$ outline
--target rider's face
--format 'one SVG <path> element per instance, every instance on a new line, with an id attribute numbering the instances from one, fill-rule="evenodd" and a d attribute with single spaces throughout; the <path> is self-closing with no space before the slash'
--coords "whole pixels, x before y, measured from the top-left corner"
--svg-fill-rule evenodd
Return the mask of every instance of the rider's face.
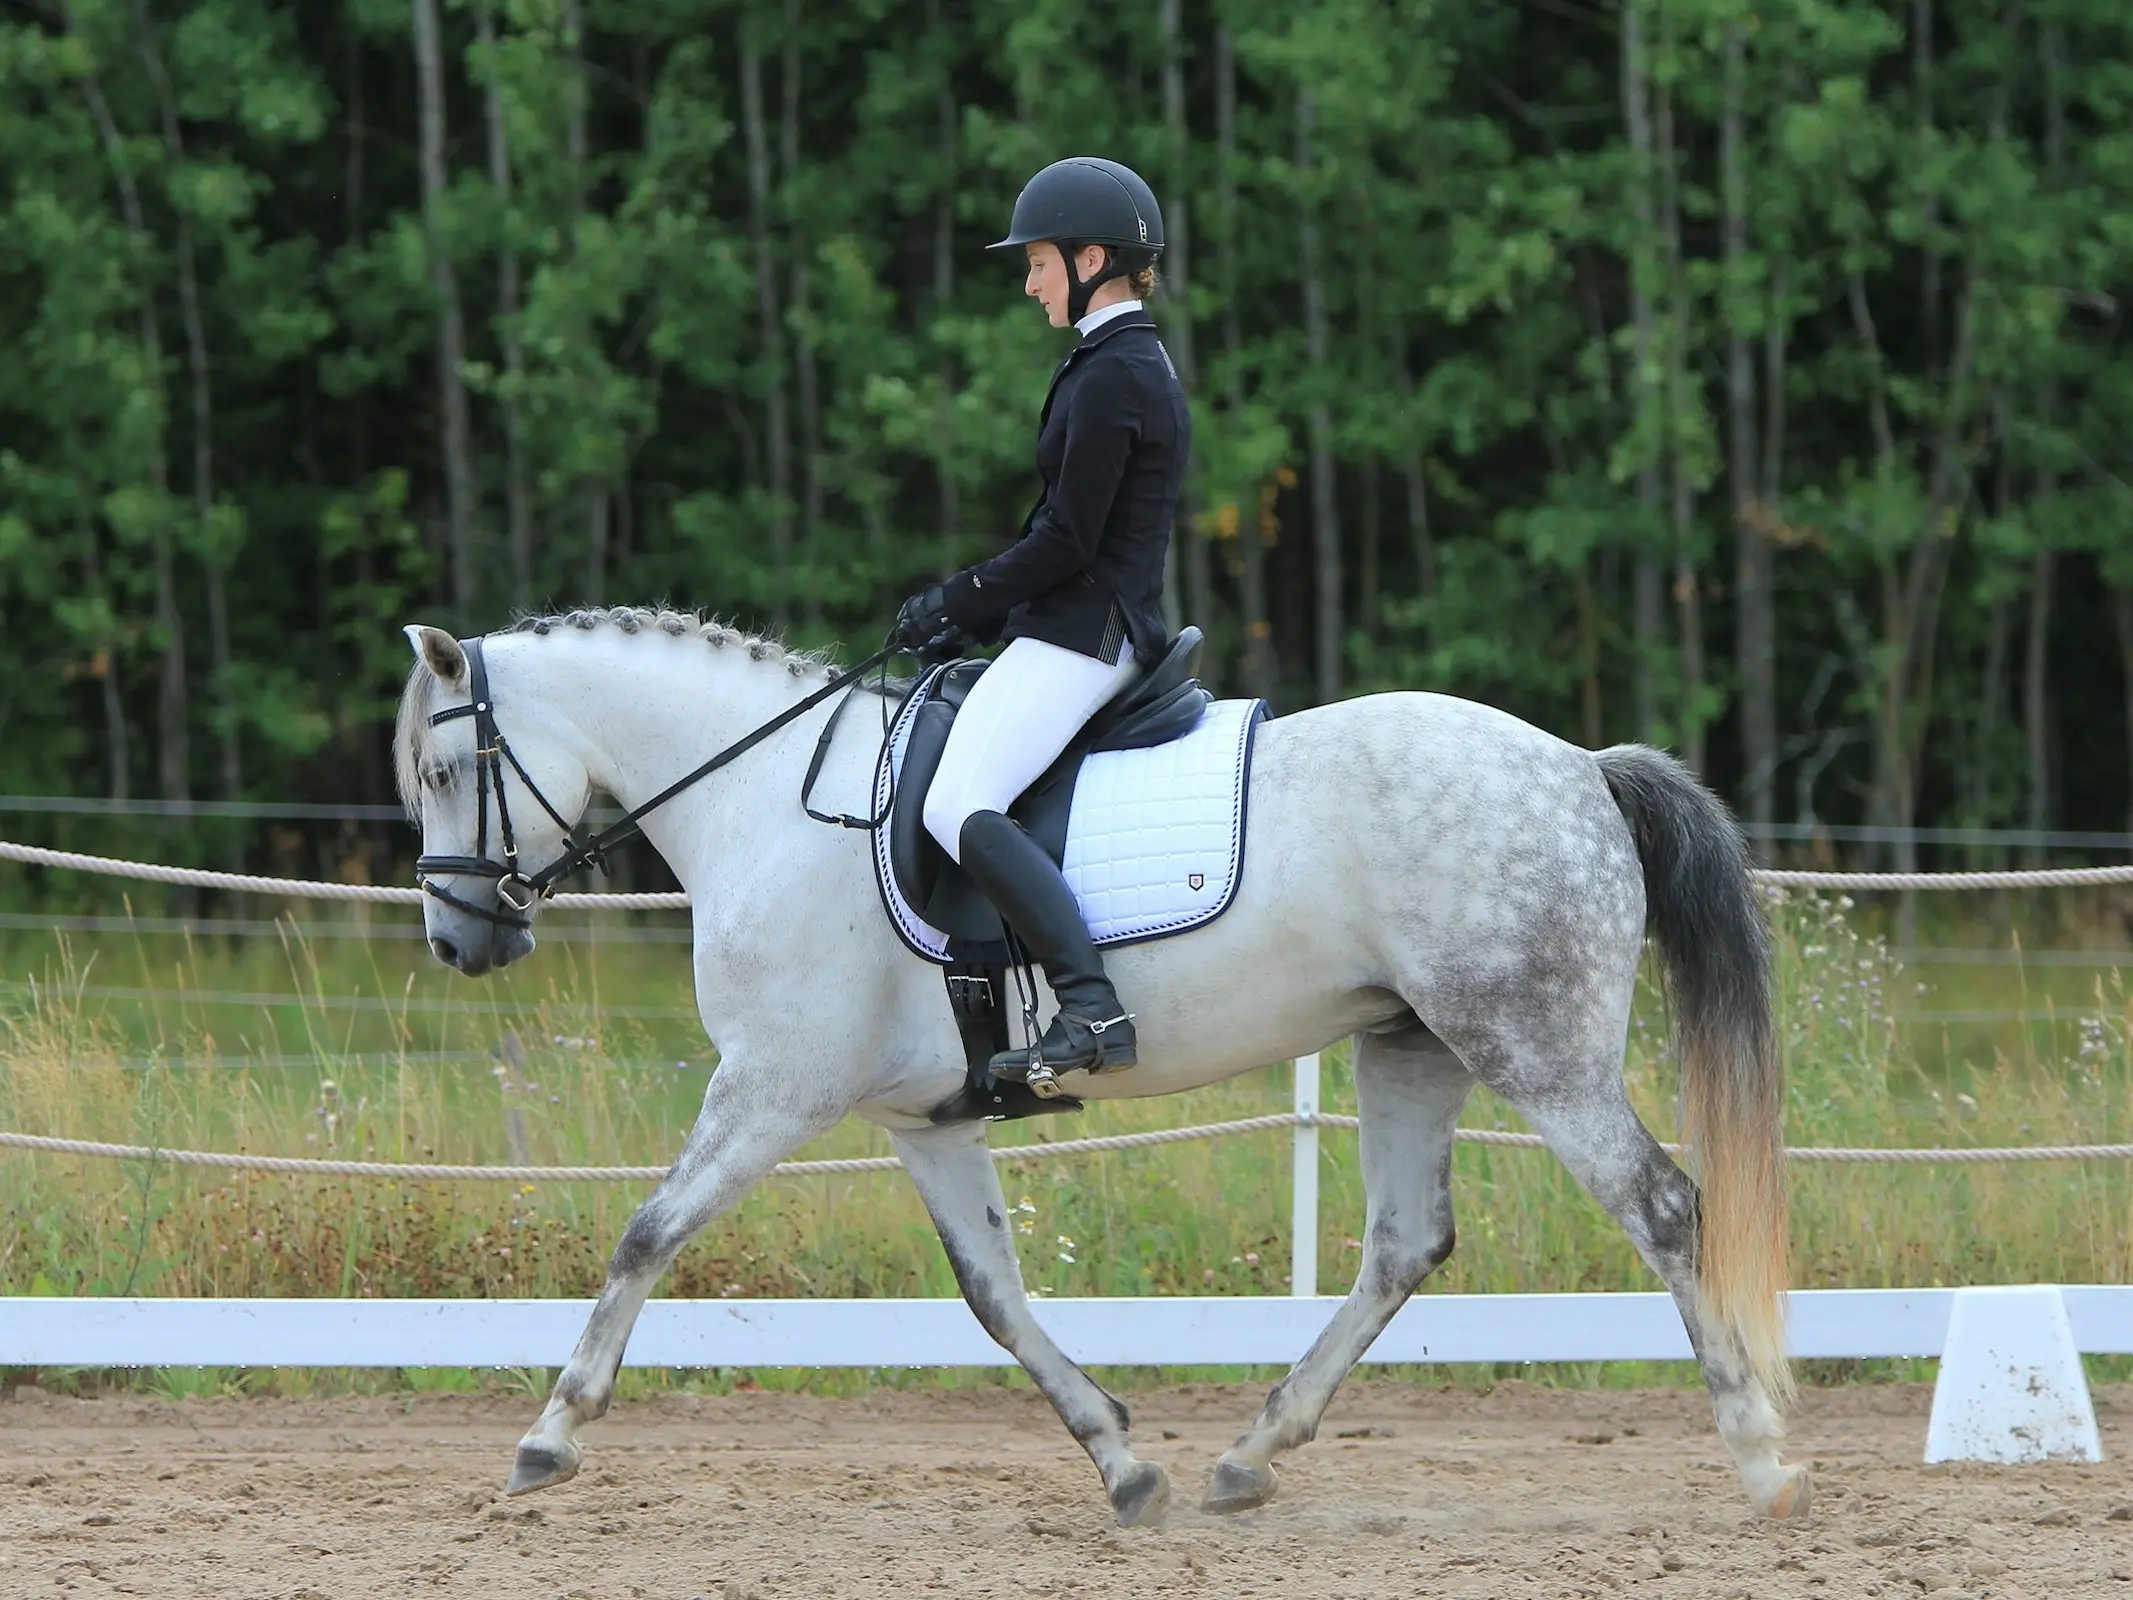
<path id="1" fill-rule="evenodd" d="M 1057 245 L 1047 241 L 1025 246 L 1028 266 L 1024 292 L 1042 305 L 1053 327 L 1069 326 L 1069 280 L 1061 251 Z M 1084 281 L 1102 269 L 1106 254 L 1101 246 L 1089 245 L 1079 251 L 1081 276 Z"/>

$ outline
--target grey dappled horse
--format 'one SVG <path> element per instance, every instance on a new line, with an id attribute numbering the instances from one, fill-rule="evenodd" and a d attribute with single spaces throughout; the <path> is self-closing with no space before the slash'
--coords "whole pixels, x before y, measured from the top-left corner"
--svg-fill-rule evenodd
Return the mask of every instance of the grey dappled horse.
<path id="1" fill-rule="evenodd" d="M 1389 692 L 1291 714 L 1262 727 L 1251 766 L 1250 838 L 1235 904 L 1203 929 L 1115 951 L 1107 958 L 1140 1028 L 1141 1065 L 1065 1086 L 1088 1099 L 1175 1094 L 1354 1037 L 1367 1224 L 1355 1287 L 1218 1466 L 1203 1503 L 1217 1512 L 1256 1507 L 1275 1493 L 1274 1456 L 1311 1440 L 1337 1385 L 1455 1242 L 1450 1179 L 1455 1124 L 1476 1081 L 1508 1099 L 1629 1236 L 1676 1300 L 1750 1501 L 1772 1517 L 1805 1510 L 1810 1478 L 1780 1460 L 1787 1221 L 1767 936 L 1730 815 L 1672 758 L 1638 745 L 1587 753 L 1490 707 L 1431 694 Z M 673 1166 L 625 1228 L 587 1327 L 515 1460 L 512 1493 L 562 1483 L 580 1468 L 579 1426 L 605 1413 L 628 1335 L 648 1292 L 682 1247 L 791 1152 L 855 1112 L 883 1126 L 928 1207 L 968 1304 L 985 1329 L 1022 1364 L 1097 1466 L 1120 1525 L 1157 1520 L 1170 1494 L 1164 1470 L 1134 1454 L 1127 1410 L 1059 1350 L 1030 1313 L 984 1124 L 932 1125 L 927 1115 L 964 1083 L 965 1055 L 937 970 L 904 949 L 879 906 L 866 835 L 808 821 L 796 798 L 828 704 L 647 816 L 642 827 L 691 896 L 697 1007 L 720 1056 L 698 1119 Z M 492 714 L 518 766 L 502 782 L 523 863 L 554 862 L 595 788 L 635 807 L 712 753 L 824 686 L 822 663 L 689 615 L 619 608 L 532 620 L 484 641 Z M 432 716 L 469 705 L 469 656 L 449 633 L 411 626 L 416 661 L 401 707 L 395 757 L 428 857 L 496 855 L 495 798 L 477 784 L 474 719 Z M 1648 918 L 1674 995 L 1685 1135 L 1700 1167 L 1700 1188 L 1667 1158 L 1627 1102 L 1620 1069 Z M 532 951 L 530 931 L 496 919 L 496 877 L 448 874 L 424 913 L 432 951 L 463 974 L 480 976 Z M 872 795 L 879 721 L 869 712 L 844 719 L 816 803 L 863 814 Z"/>

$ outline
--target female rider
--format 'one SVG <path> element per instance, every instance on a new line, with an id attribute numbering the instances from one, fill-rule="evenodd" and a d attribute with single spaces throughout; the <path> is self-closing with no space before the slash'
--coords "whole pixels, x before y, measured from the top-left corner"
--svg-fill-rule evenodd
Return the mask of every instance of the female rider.
<path id="1" fill-rule="evenodd" d="M 989 248 L 1023 250 L 1027 259 L 1026 293 L 1040 302 L 1054 327 L 1076 326 L 1082 338 L 1055 375 L 1042 412 L 1036 454 L 1044 488 L 1015 545 L 910 599 L 899 614 L 895 640 L 915 647 L 952 628 L 1008 644 L 973 687 L 953 726 L 924 807 L 925 827 L 978 884 L 1043 968 L 1060 1006 L 1035 1052 L 1049 1073 L 1128 1067 L 1137 1061 L 1135 1034 L 1058 866 L 1006 813 L 1010 805 L 1060 755 L 1072 739 L 1168 643 L 1160 605 L 1165 559 L 1189 450 L 1190 418 L 1182 386 L 1143 306 L 1165 238 L 1155 196 L 1130 168 L 1096 158 L 1073 158 L 1050 165 L 1029 181 L 1016 201 L 1008 236 Z M 1024 1078 L 1032 1063 L 1027 1050 L 995 1056 L 992 1067 L 1001 1077 Z"/>

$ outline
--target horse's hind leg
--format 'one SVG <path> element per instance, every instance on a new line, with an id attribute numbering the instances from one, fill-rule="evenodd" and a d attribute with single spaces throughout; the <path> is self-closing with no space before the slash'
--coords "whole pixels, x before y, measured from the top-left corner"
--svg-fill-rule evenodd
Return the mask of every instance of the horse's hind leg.
<path id="1" fill-rule="evenodd" d="M 1805 1513 L 1812 1490 L 1807 1468 L 1786 1466 L 1779 1455 L 1784 1430 L 1779 1414 L 1731 1332 L 1704 1312 L 1697 1278 L 1697 1190 L 1690 1179 L 1660 1148 L 1628 1102 L 1612 1061 L 1573 1087 L 1558 1083 L 1541 1095 L 1507 1093 L 1583 1187 L 1622 1227 L 1673 1296 L 1711 1394 L 1718 1431 L 1734 1457 L 1751 1502 L 1763 1513 L 1784 1519 Z"/>
<path id="2" fill-rule="evenodd" d="M 1339 1384 L 1426 1277 L 1452 1253 L 1455 1235 L 1449 1184 L 1454 1130 L 1473 1081 L 1457 1056 L 1419 1025 L 1396 1034 L 1359 1036 L 1355 1067 L 1360 1117 L 1360 1154 L 1368 1199 L 1364 1251 L 1355 1285 L 1322 1334 L 1269 1397 L 1257 1421 L 1220 1459 L 1202 1507 L 1211 1512 L 1235 1512 L 1265 1503 L 1277 1488 L 1272 1456 L 1312 1439 Z"/>
<path id="3" fill-rule="evenodd" d="M 1006 1202 L 980 1124 L 954 1124 L 893 1135 L 895 1144 L 934 1221 L 966 1301 L 985 1330 L 1022 1365 L 1098 1468 L 1120 1527 L 1150 1524 L 1161 1519 L 1169 1497 L 1168 1477 L 1160 1466 L 1136 1458 L 1130 1446 L 1128 1410 L 1061 1351 L 1032 1316 L 1023 1288 Z"/>

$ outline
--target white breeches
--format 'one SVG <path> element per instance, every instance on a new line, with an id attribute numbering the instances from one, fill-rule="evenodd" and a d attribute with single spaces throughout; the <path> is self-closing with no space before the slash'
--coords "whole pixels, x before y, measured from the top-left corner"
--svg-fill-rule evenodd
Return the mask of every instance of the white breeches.
<path id="1" fill-rule="evenodd" d="M 954 860 L 960 860 L 960 834 L 967 817 L 984 810 L 1003 812 L 1054 762 L 1081 729 L 1139 673 L 1130 647 L 1116 665 L 1026 636 L 1013 640 L 973 685 L 953 725 L 924 806 L 924 825 Z"/>

